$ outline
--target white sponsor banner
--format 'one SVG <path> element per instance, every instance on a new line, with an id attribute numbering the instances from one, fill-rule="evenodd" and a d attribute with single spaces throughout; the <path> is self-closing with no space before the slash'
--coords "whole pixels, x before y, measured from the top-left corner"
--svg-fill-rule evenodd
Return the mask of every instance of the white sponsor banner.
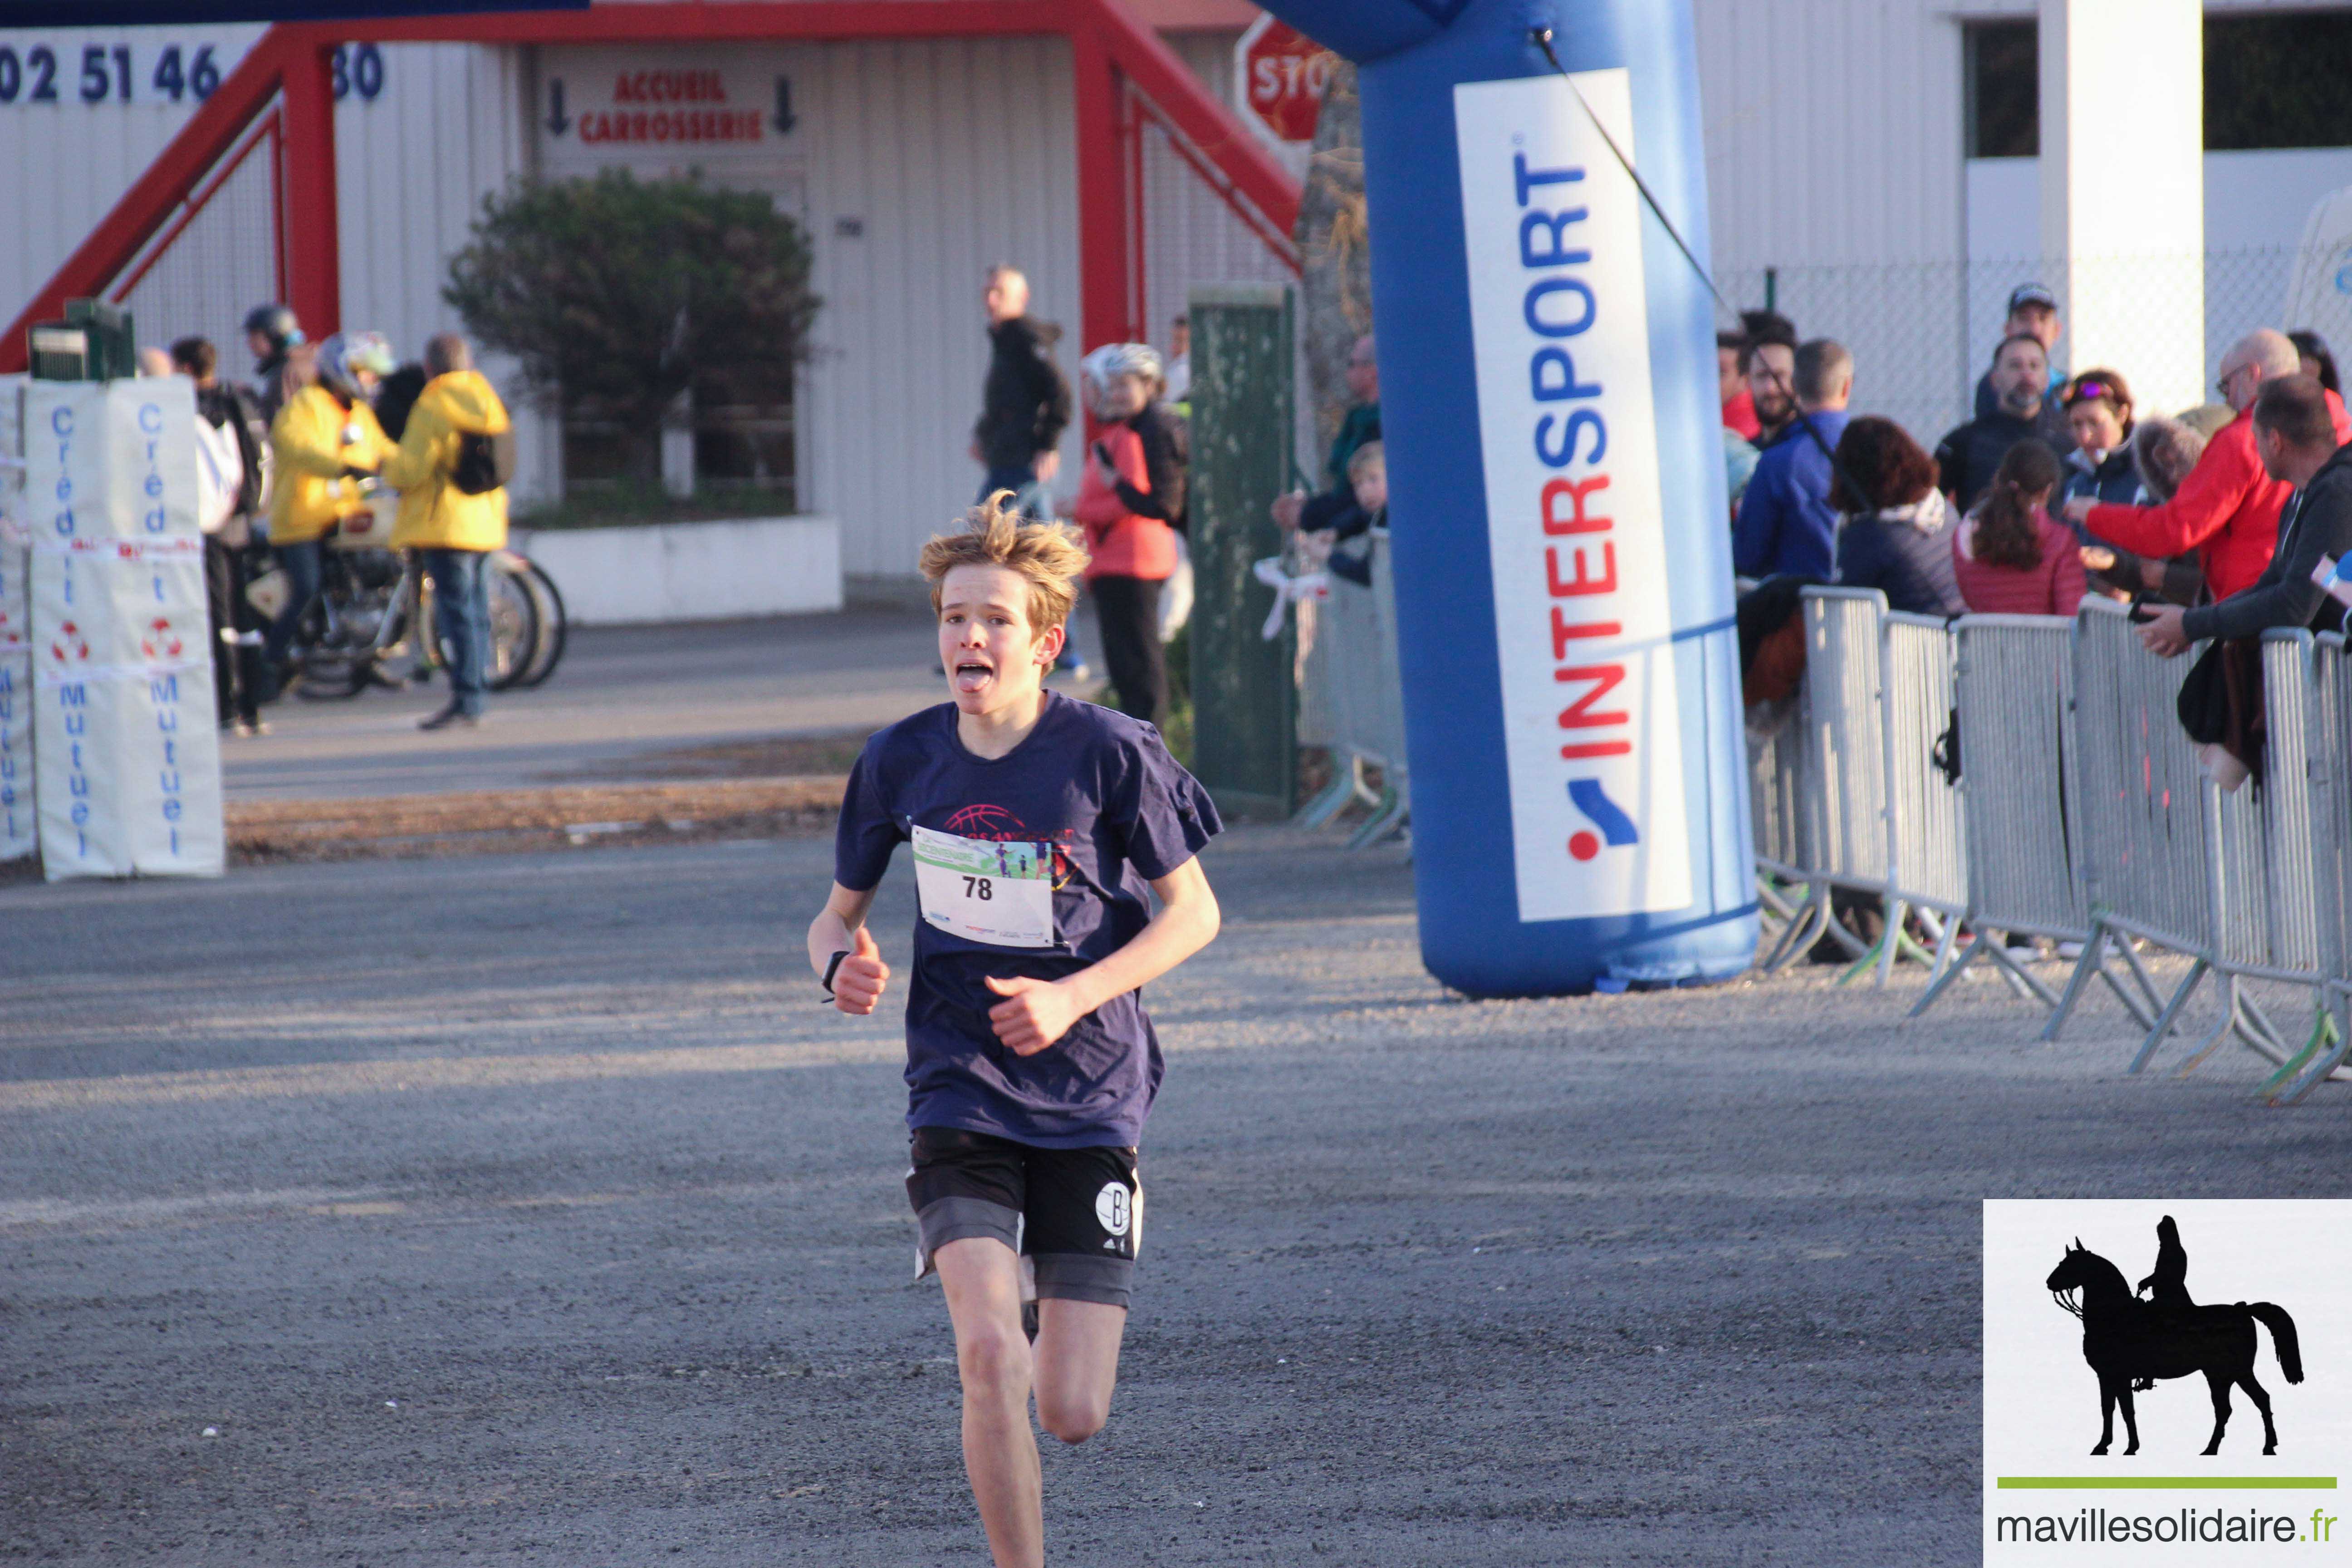
<path id="1" fill-rule="evenodd" d="M 1989 1200 L 1983 1205 L 1983 1561 L 1988 1564 L 2344 1563 L 2352 1553 L 2352 1200 Z M 2217 1432 L 2217 1400 L 2229 1411 Z"/>
<path id="2" fill-rule="evenodd" d="M 0 515 L 0 657 L 28 655 L 32 647 L 27 552 L 5 515 Z"/>
<path id="3" fill-rule="evenodd" d="M 28 383 L 25 391 L 26 489 L 22 518 L 31 536 L 31 663 L 37 812 L 45 876 L 219 873 L 225 865 L 221 783 L 201 537 L 196 524 L 193 390 L 185 378 L 163 376 L 105 384 Z"/>
<path id="4" fill-rule="evenodd" d="M 226 861 L 211 666 L 193 663 L 175 668 L 106 672 L 81 679 L 37 681 L 40 729 L 36 752 L 44 876 L 219 875 Z"/>
<path id="5" fill-rule="evenodd" d="M 1524 921 L 1675 910 L 1693 901 L 1650 364 L 1640 197 L 1566 82 L 1553 77 L 1457 85 L 1454 99 L 1519 917 Z M 1577 74 L 1576 84 L 1629 158 L 1634 155 L 1628 72 L 1619 68 Z"/>
<path id="6" fill-rule="evenodd" d="M 21 377 L 0 377 L 0 863 L 26 858 L 37 848 L 32 751 L 31 634 L 26 535 L 18 521 L 23 506 Z"/>
<path id="7" fill-rule="evenodd" d="M 30 856 L 37 847 L 37 825 L 35 810 L 35 772 L 32 745 L 31 659 L 27 655 L 0 650 L 0 863 Z"/>
<path id="8" fill-rule="evenodd" d="M 26 465 L 24 501 L 20 521 L 31 538 L 49 542 L 109 537 L 116 532 L 105 518 L 106 449 L 102 388 L 89 384 L 32 381 L 23 384 L 23 434 Z"/>

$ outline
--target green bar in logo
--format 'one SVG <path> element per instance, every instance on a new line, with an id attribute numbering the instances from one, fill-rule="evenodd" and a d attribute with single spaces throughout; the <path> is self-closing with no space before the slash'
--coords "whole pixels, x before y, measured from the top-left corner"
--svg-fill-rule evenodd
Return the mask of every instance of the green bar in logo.
<path id="1" fill-rule="evenodd" d="M 2049 1477 L 1997 1477 L 1996 1489 L 2134 1490 L 2336 1489 L 2336 1477 L 2285 1476 L 2224 1476 Z"/>

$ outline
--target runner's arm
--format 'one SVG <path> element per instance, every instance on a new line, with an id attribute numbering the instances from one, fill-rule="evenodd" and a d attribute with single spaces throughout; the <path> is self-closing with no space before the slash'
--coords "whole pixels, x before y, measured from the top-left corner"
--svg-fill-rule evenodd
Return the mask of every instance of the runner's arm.
<path id="1" fill-rule="evenodd" d="M 849 952 L 834 974 L 835 1006 L 845 1014 L 864 1015 L 872 1013 L 884 991 L 889 972 L 865 921 L 877 889 L 853 890 L 836 882 L 808 931 L 807 951 L 813 971 L 822 978 L 835 952 Z"/>
<path id="2" fill-rule="evenodd" d="M 992 1022 L 999 1039 L 1017 1055 L 1034 1055 L 1050 1047 L 1079 1019 L 1111 1000 L 1162 976 L 1206 946 L 1219 932 L 1222 914 L 1196 856 L 1150 883 L 1161 906 L 1141 932 L 1110 955 L 1057 983 L 1022 976 L 1007 980 L 990 977 L 987 984 L 1005 1000 L 990 1010 Z"/>

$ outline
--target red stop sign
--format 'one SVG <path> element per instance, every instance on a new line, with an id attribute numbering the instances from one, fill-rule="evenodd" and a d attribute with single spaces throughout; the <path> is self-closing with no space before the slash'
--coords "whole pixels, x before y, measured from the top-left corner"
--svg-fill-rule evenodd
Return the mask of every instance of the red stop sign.
<path id="1" fill-rule="evenodd" d="M 1260 17 L 1243 37 L 1238 48 L 1245 104 L 1278 141 L 1307 144 L 1312 141 L 1333 58 L 1329 51 L 1286 24 L 1268 16 Z"/>

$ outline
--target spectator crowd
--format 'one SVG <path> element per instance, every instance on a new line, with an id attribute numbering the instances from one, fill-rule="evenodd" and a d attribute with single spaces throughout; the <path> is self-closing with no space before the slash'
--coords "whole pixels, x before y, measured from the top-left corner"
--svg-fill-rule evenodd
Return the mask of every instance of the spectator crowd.
<path id="1" fill-rule="evenodd" d="M 1718 367 L 1735 570 L 1752 584 L 1741 599 L 1743 668 L 1751 703 L 1790 696 L 1802 664 L 1792 620 L 1804 584 L 1877 588 L 1893 610 L 1950 616 L 1972 612 L 2070 616 L 2088 593 L 2135 603 L 2144 647 L 2166 658 L 2209 639 L 2251 639 L 2275 626 L 2339 630 L 2344 612 L 2312 575 L 2352 547 L 2352 491 L 2328 465 L 2352 436 L 2330 348 L 2314 333 L 2256 330 L 2227 348 L 2216 369 L 2217 401 L 2167 416 L 2138 410 L 2124 374 L 2104 366 L 2069 374 L 2053 363 L 2063 331 L 2057 299 L 2038 283 L 2012 291 L 2002 332 L 1972 391 L 1971 416 L 1927 449 L 1893 420 L 1850 413 L 1858 374 L 1851 353 L 1831 339 L 1801 340 L 1792 322 L 1769 310 L 1744 313 L 1740 329 L 1718 335 Z"/>
<path id="2" fill-rule="evenodd" d="M 432 589 L 437 646 L 446 654 L 449 699 L 420 728 L 478 725 L 486 705 L 491 652 L 488 561 L 507 544 L 508 484 L 514 468 L 514 440 L 507 411 L 457 333 L 430 337 L 418 363 L 398 367 L 391 345 L 377 332 L 350 331 L 311 344 L 286 305 L 257 306 L 244 322 L 257 367 L 250 385 L 223 377 L 217 345 L 200 336 L 140 351 L 142 374 L 185 374 L 195 387 L 199 522 L 204 537 L 218 717 L 223 731 L 245 737 L 268 732 L 260 710 L 299 683 L 312 646 L 334 632 L 320 606 L 331 570 L 350 572 L 330 553 L 336 542 L 415 552 Z M 388 533 L 374 533 L 378 497 L 392 514 Z"/>

